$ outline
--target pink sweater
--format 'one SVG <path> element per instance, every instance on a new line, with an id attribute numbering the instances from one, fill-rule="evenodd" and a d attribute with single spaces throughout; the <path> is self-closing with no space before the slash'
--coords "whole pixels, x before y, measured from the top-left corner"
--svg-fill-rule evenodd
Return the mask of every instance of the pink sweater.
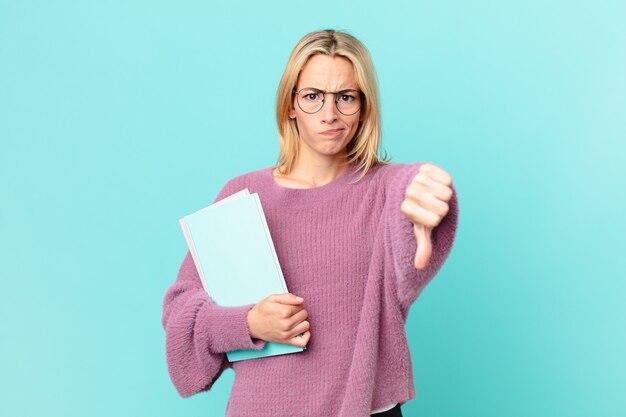
<path id="1" fill-rule="evenodd" d="M 189 252 L 184 258 L 175 283 L 170 286 L 164 297 L 162 323 L 166 333 L 167 366 L 172 381 L 182 398 L 208 390 L 225 369 L 231 367 L 236 373 L 226 412 L 226 417 L 316 417 L 321 416 L 366 417 L 374 410 L 398 402 L 402 404 L 415 397 L 411 357 L 405 333 L 405 324 L 409 308 L 427 284 L 441 268 L 452 248 L 457 226 L 458 210 L 455 192 L 450 202 L 450 212 L 432 232 L 433 251 L 429 266 L 418 271 L 413 264 L 417 244 L 412 225 L 400 210 L 406 189 L 419 169 L 420 164 L 378 164 L 357 184 L 349 184 L 356 176 L 355 164 L 329 184 L 309 189 L 284 188 L 273 180 L 271 167 L 251 172 L 231 179 L 218 194 L 217 201 L 244 188 L 259 194 L 289 292 L 304 298 L 304 306 L 309 314 L 311 337 L 306 351 L 296 353 L 229 363 L 224 352 L 239 349 L 261 349 L 266 342 L 249 337 L 246 315 L 253 304 L 239 307 L 223 307 L 214 303 L 204 290 Z"/>

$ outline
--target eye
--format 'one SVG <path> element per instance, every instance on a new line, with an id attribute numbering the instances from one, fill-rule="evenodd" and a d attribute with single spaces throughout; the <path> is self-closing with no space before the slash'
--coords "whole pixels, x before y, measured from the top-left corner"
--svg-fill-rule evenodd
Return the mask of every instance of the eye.
<path id="1" fill-rule="evenodd" d="M 321 91 L 314 88 L 305 88 L 300 91 L 300 97 L 302 101 L 311 102 L 320 102 L 324 99 L 323 95 Z"/>
<path id="2" fill-rule="evenodd" d="M 303 98 L 306 100 L 311 101 L 316 101 L 320 99 L 320 95 L 317 93 L 308 93 L 304 95 L 303 94 Z"/>
<path id="3" fill-rule="evenodd" d="M 357 99 L 356 98 L 354 95 L 350 94 L 341 94 L 339 97 L 339 101 L 345 102 L 348 103 L 352 102 Z"/>

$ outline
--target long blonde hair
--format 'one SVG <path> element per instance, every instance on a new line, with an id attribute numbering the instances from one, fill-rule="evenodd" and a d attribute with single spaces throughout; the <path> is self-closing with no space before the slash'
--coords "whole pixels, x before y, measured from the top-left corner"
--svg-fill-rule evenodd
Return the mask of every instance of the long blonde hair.
<path id="1" fill-rule="evenodd" d="M 322 54 L 332 57 L 344 57 L 352 63 L 359 88 L 365 97 L 361 110 L 362 114 L 355 136 L 347 145 L 348 158 L 346 164 L 357 161 L 357 171 L 361 171 L 360 179 L 376 164 L 389 162 L 386 152 L 382 159 L 377 156 L 381 141 L 381 125 L 377 82 L 374 68 L 366 47 L 357 39 L 348 33 L 329 29 L 310 33 L 304 36 L 293 49 L 279 84 L 277 94 L 276 114 L 280 151 L 277 166 L 282 174 L 289 174 L 293 168 L 298 152 L 299 135 L 296 121 L 288 116 L 293 107 L 293 91 L 296 85 L 300 71 L 313 55 Z"/>

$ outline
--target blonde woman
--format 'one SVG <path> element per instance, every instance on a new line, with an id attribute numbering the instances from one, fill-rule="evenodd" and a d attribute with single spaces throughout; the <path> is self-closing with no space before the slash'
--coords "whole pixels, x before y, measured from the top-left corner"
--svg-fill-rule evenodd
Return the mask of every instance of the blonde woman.
<path id="1" fill-rule="evenodd" d="M 289 292 L 269 295 L 256 304 L 225 308 L 214 303 L 204 290 L 189 253 L 185 256 L 176 280 L 164 297 L 162 323 L 166 331 L 167 364 L 173 384 L 183 398 L 209 389 L 225 369 L 231 367 L 236 374 L 225 415 L 241 417 L 402 416 L 400 405 L 415 397 L 412 362 L 404 328 L 410 306 L 442 266 L 452 248 L 457 225 L 458 207 L 450 174 L 431 163 L 394 164 L 378 156 L 381 138 L 379 105 L 375 73 L 368 52 L 361 42 L 345 32 L 325 30 L 304 35 L 292 52 L 278 88 L 277 113 L 280 153 L 277 165 L 247 173 L 228 180 L 214 201 L 218 201 L 246 187 L 260 197 Z M 239 349 L 262 349 L 267 341 L 308 347 L 302 352 L 229 363 L 224 352 Z"/>

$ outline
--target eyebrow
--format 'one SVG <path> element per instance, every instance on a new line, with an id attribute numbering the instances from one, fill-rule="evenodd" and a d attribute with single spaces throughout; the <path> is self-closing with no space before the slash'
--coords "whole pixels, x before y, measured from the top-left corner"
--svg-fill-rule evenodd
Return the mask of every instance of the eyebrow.
<path id="1" fill-rule="evenodd" d="M 359 91 L 358 87 L 354 87 L 352 88 L 343 88 L 333 91 L 336 92 L 355 91 Z M 325 90 L 320 88 L 309 86 L 305 86 L 301 88 L 300 89 L 300 90 L 305 89 L 307 88 L 312 89 L 319 91 L 327 92 L 330 90 Z"/>

